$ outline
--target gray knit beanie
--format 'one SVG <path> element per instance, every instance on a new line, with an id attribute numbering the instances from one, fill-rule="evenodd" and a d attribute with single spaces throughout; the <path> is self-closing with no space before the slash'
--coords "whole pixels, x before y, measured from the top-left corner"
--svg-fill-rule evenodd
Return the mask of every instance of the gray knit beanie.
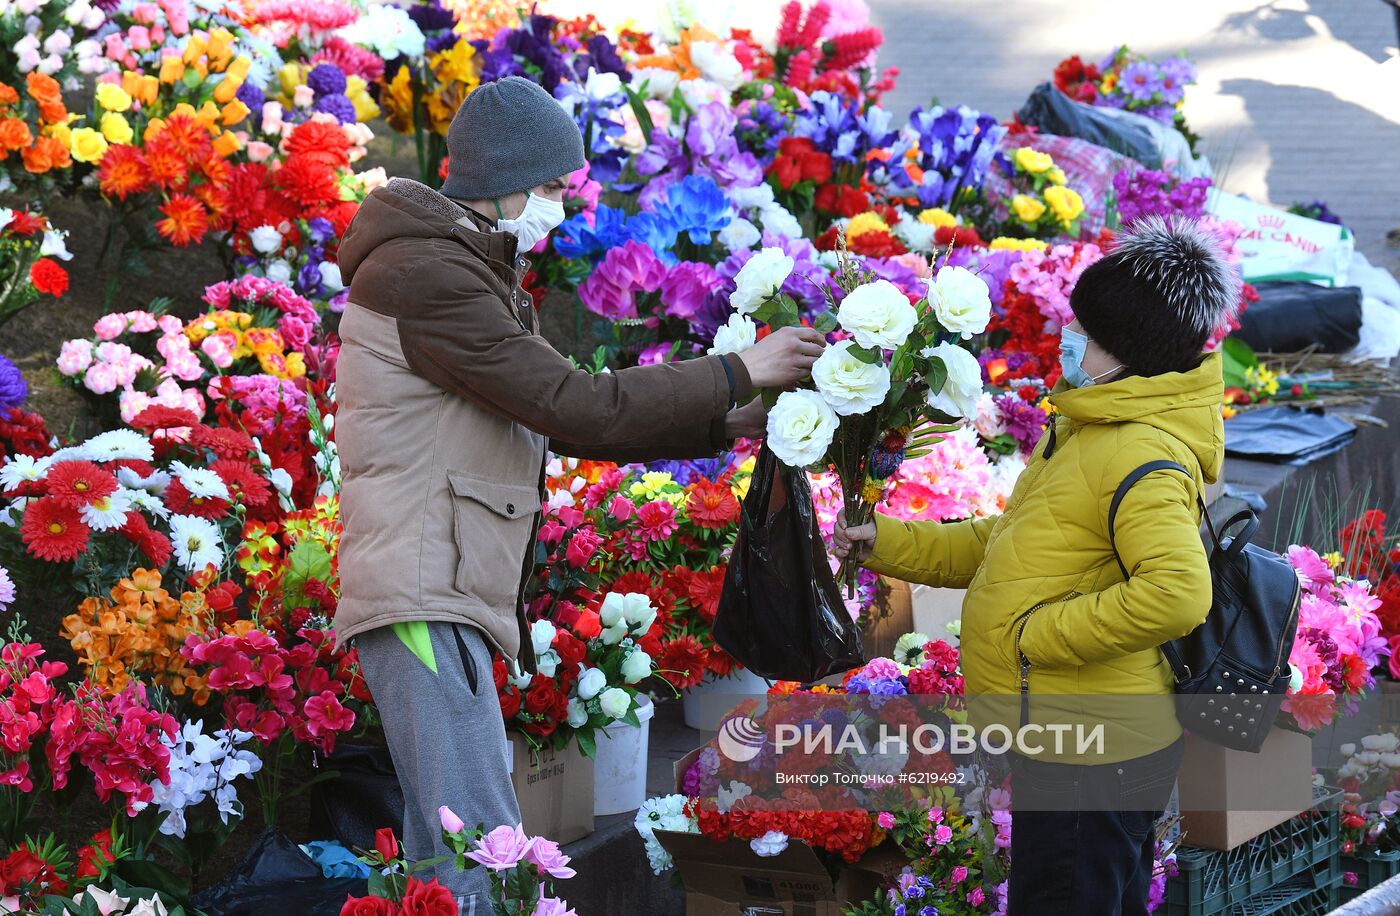
<path id="1" fill-rule="evenodd" d="M 522 77 L 511 76 L 480 86 L 469 94 L 454 117 L 447 136 L 448 175 L 441 189 L 443 195 L 464 200 L 493 199 L 524 191 L 583 168 L 586 163 L 580 130 L 558 102 L 538 85 Z"/>

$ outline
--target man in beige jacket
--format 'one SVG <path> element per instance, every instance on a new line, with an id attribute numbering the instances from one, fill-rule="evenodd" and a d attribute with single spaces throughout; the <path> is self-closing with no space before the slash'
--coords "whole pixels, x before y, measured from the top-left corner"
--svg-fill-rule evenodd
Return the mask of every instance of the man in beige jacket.
<path id="1" fill-rule="evenodd" d="M 441 192 L 398 178 L 366 199 L 339 247 L 340 267 L 351 292 L 340 326 L 337 435 L 343 471 L 338 641 L 356 640 L 364 676 L 376 700 L 405 799 L 404 846 L 410 860 L 441 855 L 439 807 L 448 806 L 470 826 L 515 824 L 521 820 L 508 773 L 508 749 L 492 676 L 493 651 L 533 673 L 534 658 L 521 600 L 540 514 L 546 452 L 623 461 L 714 455 L 738 435 L 762 435 L 765 415 L 755 387 L 789 387 L 807 375 L 824 343 L 811 329 L 783 329 L 744 352 L 594 375 L 576 368 L 540 335 L 535 308 L 519 283 L 528 266 L 522 255 L 563 219 L 562 196 L 568 175 L 586 165 L 577 126 L 548 94 L 523 78 L 508 78 L 474 90 L 455 117 L 448 136 L 449 176 Z M 448 863 L 437 868 L 438 879 L 460 897 L 463 914 L 489 913 L 485 870 L 458 872 Z"/>

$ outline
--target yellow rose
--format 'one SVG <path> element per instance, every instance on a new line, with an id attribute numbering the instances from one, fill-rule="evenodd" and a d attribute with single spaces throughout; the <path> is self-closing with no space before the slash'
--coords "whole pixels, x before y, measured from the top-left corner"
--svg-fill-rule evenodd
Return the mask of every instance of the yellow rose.
<path id="1" fill-rule="evenodd" d="M 1046 201 L 1060 221 L 1065 224 L 1069 224 L 1080 216 L 1084 210 L 1084 203 L 1080 195 L 1071 188 L 1056 185 L 1046 188 L 1044 194 Z"/>
<path id="2" fill-rule="evenodd" d="M 1054 167 L 1053 158 L 1048 154 L 1036 150 L 1030 147 L 1020 147 L 1014 155 L 1016 165 L 1026 172 L 1033 174 L 1041 174 Z"/>
<path id="3" fill-rule="evenodd" d="M 1003 236 L 995 239 L 989 244 L 989 249 L 996 250 L 1028 251 L 1033 250 L 1045 250 L 1048 246 L 1048 242 L 1036 239 L 1017 239 Z"/>
<path id="4" fill-rule="evenodd" d="M 939 228 L 957 226 L 957 219 L 950 213 L 942 208 L 934 208 L 921 211 L 918 216 L 919 221 Z"/>
<path id="5" fill-rule="evenodd" d="M 1057 185 L 1065 185 L 1067 180 L 1065 173 L 1058 165 L 1049 172 L 1048 177 L 1051 183 Z"/>
<path id="6" fill-rule="evenodd" d="M 109 111 L 103 115 L 100 122 L 101 132 L 107 141 L 116 144 L 129 144 L 133 138 L 134 132 L 130 124 L 123 115 L 114 111 Z"/>
<path id="7" fill-rule="evenodd" d="M 1011 207 L 1014 213 L 1025 223 L 1032 224 L 1038 221 L 1046 211 L 1046 205 L 1038 199 L 1019 193 L 1012 198 Z"/>
<path id="8" fill-rule="evenodd" d="M 51 125 L 45 133 L 62 143 L 65 147 L 71 147 L 71 129 L 67 123 L 62 122 Z"/>
<path id="9" fill-rule="evenodd" d="M 124 112 L 130 109 L 132 102 L 132 98 L 119 84 L 103 82 L 98 84 L 95 95 L 96 100 L 101 108 L 110 112 Z"/>
<path id="10" fill-rule="evenodd" d="M 869 232 L 880 231 L 889 232 L 889 226 L 880 216 L 872 212 L 868 212 L 857 215 L 850 220 L 846 228 L 846 237 L 850 239 Z"/>
<path id="11" fill-rule="evenodd" d="M 108 141 L 95 129 L 85 127 L 72 131 L 70 138 L 70 150 L 73 158 L 85 163 L 95 163 L 102 159 L 108 147 Z"/>
<path id="12" fill-rule="evenodd" d="M 241 149 L 242 145 L 237 135 L 230 131 L 224 131 L 213 140 L 213 150 L 222 157 L 227 158 Z"/>

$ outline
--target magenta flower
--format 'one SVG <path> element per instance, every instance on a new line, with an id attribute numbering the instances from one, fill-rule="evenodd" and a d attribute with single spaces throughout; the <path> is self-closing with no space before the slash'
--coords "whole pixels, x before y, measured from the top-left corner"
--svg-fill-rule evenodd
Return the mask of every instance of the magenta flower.
<path id="1" fill-rule="evenodd" d="M 1287 558 L 1299 576 L 1302 586 L 1306 591 L 1313 592 L 1334 581 L 1334 574 L 1325 560 L 1309 547 L 1295 545 L 1288 547 Z"/>
<path id="2" fill-rule="evenodd" d="M 702 262 L 681 262 L 670 269 L 661 287 L 661 300 L 667 315 L 689 321 L 701 310 L 710 294 L 720 283 L 715 267 Z"/>
<path id="3" fill-rule="evenodd" d="M 967 867 L 959 865 L 953 868 L 950 875 L 951 881 L 955 884 L 961 883 L 967 878 L 968 872 Z"/>
<path id="4" fill-rule="evenodd" d="M 541 896 L 536 905 L 533 916 L 577 916 L 576 910 L 568 906 L 566 902 L 558 898 Z"/>
<path id="5" fill-rule="evenodd" d="M 524 860 L 534 864 L 542 873 L 557 879 L 567 879 L 575 876 L 575 870 L 568 867 L 570 857 L 563 854 L 556 842 L 543 837 L 534 838 L 532 845 L 525 853 Z"/>
<path id="6" fill-rule="evenodd" d="M 895 823 L 895 818 L 891 812 L 885 811 L 877 814 L 877 822 L 881 829 L 888 830 L 892 829 Z"/>
<path id="7" fill-rule="evenodd" d="M 490 869 L 499 871 L 512 868 L 528 855 L 537 840 L 526 836 L 521 826 L 502 825 L 489 832 L 477 841 L 477 847 L 473 851 L 466 853 L 467 857 Z"/>
<path id="8" fill-rule="evenodd" d="M 453 834 L 459 833 L 465 829 L 465 824 L 450 808 L 444 805 L 439 808 L 439 815 L 442 829 L 448 833 Z"/>
<path id="9" fill-rule="evenodd" d="M 935 830 L 933 834 L 934 840 L 936 844 L 942 846 L 950 842 L 953 836 L 953 831 L 947 824 L 940 824 Z"/>
<path id="10" fill-rule="evenodd" d="M 579 286 L 579 296 L 589 310 L 609 319 L 634 318 L 638 316 L 634 294 L 641 292 L 651 293 L 660 289 L 667 275 L 667 270 L 652 249 L 637 241 L 629 241 L 620 247 L 610 249 L 591 275 Z"/>

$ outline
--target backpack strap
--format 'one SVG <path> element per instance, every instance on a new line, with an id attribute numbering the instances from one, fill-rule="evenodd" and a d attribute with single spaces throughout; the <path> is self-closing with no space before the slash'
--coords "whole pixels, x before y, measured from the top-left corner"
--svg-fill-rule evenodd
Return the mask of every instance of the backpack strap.
<path id="1" fill-rule="evenodd" d="M 1174 470 L 1191 478 L 1190 472 L 1180 464 L 1169 460 L 1155 460 L 1141 465 L 1128 474 L 1119 485 L 1111 501 L 1108 516 L 1108 532 L 1115 559 L 1126 581 L 1129 575 L 1116 548 L 1114 527 L 1117 512 L 1122 501 L 1133 485 L 1149 474 L 1159 470 Z M 1196 499 L 1214 544 L 1219 548 L 1219 539 L 1200 494 L 1197 492 Z"/>

